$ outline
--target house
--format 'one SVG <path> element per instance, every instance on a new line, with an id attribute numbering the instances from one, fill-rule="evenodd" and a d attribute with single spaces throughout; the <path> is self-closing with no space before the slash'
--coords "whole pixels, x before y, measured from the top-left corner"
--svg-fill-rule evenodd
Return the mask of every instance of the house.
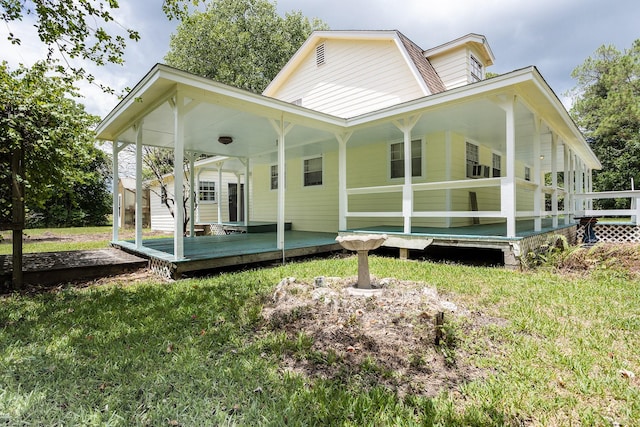
<path id="1" fill-rule="evenodd" d="M 502 251 L 506 265 L 517 265 L 521 256 L 545 242 L 550 234 L 563 234 L 575 240 L 576 227 L 573 216 L 590 208 L 590 200 L 581 196 L 591 192 L 591 171 L 602 167 L 574 122 L 536 67 L 530 66 L 488 79 L 485 72 L 495 58 L 484 36 L 473 33 L 425 51 L 398 31 L 318 31 L 313 33 L 260 96 L 159 64 L 154 67 L 101 123 L 97 132 L 100 139 L 114 141 L 114 154 L 127 144 L 149 144 L 174 149 L 176 165 L 200 153 L 218 159 L 234 159 L 236 173 L 250 178 L 245 182 L 244 222 L 275 222 L 277 249 L 285 249 L 285 224 L 290 222 L 293 231 L 341 234 L 388 233 L 387 246 L 398 248 L 403 258 L 411 250 L 423 250 L 430 245 L 480 248 Z M 185 239 L 176 232 L 171 251 L 171 263 L 185 258 Z M 183 194 L 183 173 L 177 173 L 174 185 L 175 194 Z M 141 237 L 136 242 L 136 250 L 145 251 Z M 174 224 L 182 224 L 181 214 L 174 217 Z"/>
<path id="2" fill-rule="evenodd" d="M 122 228 L 135 228 L 136 184 L 135 179 L 127 177 L 123 177 L 118 180 L 118 208 L 117 225 Z M 149 227 L 150 221 L 149 192 L 149 188 L 143 188 L 142 193 L 142 228 Z"/>
<path id="3" fill-rule="evenodd" d="M 232 223 L 244 221 L 244 205 L 251 198 L 244 196 L 245 181 L 245 171 L 238 170 L 240 163 L 235 159 L 219 157 L 194 160 L 192 168 L 194 172 L 192 179 L 194 184 L 193 191 L 196 196 L 196 202 L 193 207 L 193 212 L 186 213 L 187 218 L 193 218 L 194 227 L 198 230 L 210 232 L 210 224 L 217 223 Z M 173 175 L 163 176 L 163 181 L 166 192 L 163 197 L 162 186 L 158 180 L 154 180 L 149 183 L 150 195 L 150 225 L 152 230 L 172 232 L 175 226 L 173 215 L 165 203 L 166 197 L 174 201 Z M 189 195 L 189 187 L 185 184 L 185 194 Z M 191 180 L 187 179 L 187 184 Z M 169 206 L 173 206 L 172 201 Z"/>

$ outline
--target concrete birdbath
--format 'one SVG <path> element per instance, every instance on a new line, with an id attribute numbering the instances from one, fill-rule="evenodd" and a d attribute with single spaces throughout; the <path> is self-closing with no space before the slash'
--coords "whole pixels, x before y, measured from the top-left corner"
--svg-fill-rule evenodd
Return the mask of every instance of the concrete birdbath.
<path id="1" fill-rule="evenodd" d="M 381 246 L 382 244 L 387 238 L 387 234 L 370 234 L 368 235 L 359 235 L 339 236 L 335 239 L 344 249 L 358 252 L 358 282 L 356 286 L 361 289 L 372 289 L 369 271 L 368 256 L 368 252 Z"/>

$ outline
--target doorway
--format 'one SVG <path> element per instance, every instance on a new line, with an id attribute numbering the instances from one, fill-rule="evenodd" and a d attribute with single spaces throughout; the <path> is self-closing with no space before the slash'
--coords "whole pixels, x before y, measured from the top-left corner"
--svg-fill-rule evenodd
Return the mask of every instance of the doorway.
<path id="1" fill-rule="evenodd" d="M 240 191 L 238 192 L 238 183 L 228 183 L 229 217 L 229 222 L 235 222 L 244 221 L 244 184 L 240 184 Z M 238 205 L 240 208 L 240 214 L 238 219 Z"/>

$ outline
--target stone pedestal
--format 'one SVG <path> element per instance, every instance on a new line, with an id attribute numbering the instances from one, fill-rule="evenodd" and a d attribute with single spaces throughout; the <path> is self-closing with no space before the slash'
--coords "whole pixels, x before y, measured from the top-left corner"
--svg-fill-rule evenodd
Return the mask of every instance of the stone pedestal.
<path id="1" fill-rule="evenodd" d="M 335 240 L 348 250 L 355 251 L 358 253 L 358 280 L 357 287 L 363 289 L 371 289 L 371 284 L 368 260 L 368 252 L 379 247 L 387 239 L 387 235 L 369 234 L 371 235 L 360 235 L 338 236 Z"/>

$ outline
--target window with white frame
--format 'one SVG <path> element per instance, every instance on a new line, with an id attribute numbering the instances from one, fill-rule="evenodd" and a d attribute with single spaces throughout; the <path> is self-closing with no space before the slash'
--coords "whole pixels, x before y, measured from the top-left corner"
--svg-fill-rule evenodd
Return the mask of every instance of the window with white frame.
<path id="1" fill-rule="evenodd" d="M 483 73 L 483 67 L 479 60 L 478 60 L 472 55 L 470 55 L 470 68 L 471 78 L 472 82 L 476 82 L 482 80 L 484 76 Z"/>
<path id="2" fill-rule="evenodd" d="M 270 168 L 270 189 L 273 190 L 277 190 L 278 188 L 278 166 L 276 165 L 271 165 Z"/>
<path id="3" fill-rule="evenodd" d="M 404 178 L 404 142 L 399 142 L 390 144 L 390 178 Z M 422 167 L 423 163 L 422 156 L 422 139 L 411 140 L 411 169 L 413 177 L 417 177 L 422 176 Z"/>
<path id="4" fill-rule="evenodd" d="M 198 200 L 201 202 L 215 202 L 215 181 L 200 181 L 198 189 Z"/>
<path id="5" fill-rule="evenodd" d="M 317 186 L 323 184 L 323 157 L 316 157 L 314 158 L 309 158 L 304 160 L 303 171 L 304 169 L 304 186 Z"/>
<path id="6" fill-rule="evenodd" d="M 501 157 L 499 154 L 493 153 L 492 160 L 492 177 L 500 177 L 501 175 Z"/>
<path id="7" fill-rule="evenodd" d="M 479 165 L 479 147 L 476 145 L 466 141 L 466 155 L 467 173 L 467 177 L 474 177 L 478 174 L 474 174 L 474 167 Z"/>

